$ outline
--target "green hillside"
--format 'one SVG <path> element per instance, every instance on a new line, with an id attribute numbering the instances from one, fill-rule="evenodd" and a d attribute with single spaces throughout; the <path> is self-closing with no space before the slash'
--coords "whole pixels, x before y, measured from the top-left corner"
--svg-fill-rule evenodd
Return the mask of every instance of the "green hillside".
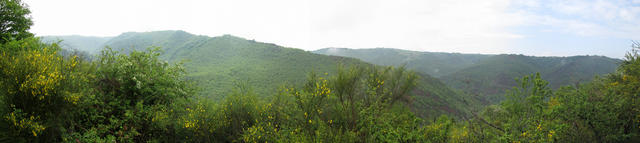
<path id="1" fill-rule="evenodd" d="M 481 108 L 482 102 L 481 104 L 482 98 L 466 96 L 466 95 L 457 92 L 448 87 L 448 86 L 438 79 L 425 74 L 420 74 L 420 79 L 418 82 L 418 87 L 412 91 L 413 100 L 411 102 L 412 111 L 423 118 L 434 118 L 440 115 L 451 115 L 455 117 L 463 117 L 468 116 L 468 113 L 477 109 Z"/>
<path id="2" fill-rule="evenodd" d="M 502 100 L 506 90 L 518 85 L 514 79 L 523 76 L 536 73 L 540 73 L 542 78 L 548 81 L 551 88 L 558 88 L 562 86 L 573 85 L 588 82 L 596 76 L 614 72 L 620 60 L 599 56 L 585 56 L 563 57 L 536 57 L 520 55 L 497 55 L 485 59 L 471 66 L 452 73 L 441 78 L 444 82 L 454 88 L 463 89 L 473 94 L 484 95 L 489 102 L 496 102 Z"/>
<path id="3" fill-rule="evenodd" d="M 229 35 L 214 37 L 200 36 L 181 31 L 158 31 L 140 33 L 132 32 L 124 33 L 103 43 L 118 51 L 128 53 L 135 49 L 139 51 L 151 46 L 161 47 L 164 52 L 160 57 L 172 63 L 177 62 L 183 62 L 189 78 L 194 79 L 202 90 L 199 94 L 218 100 L 230 93 L 236 83 L 241 82 L 246 82 L 262 97 L 270 96 L 278 90 L 282 85 L 289 84 L 299 85 L 304 82 L 309 72 L 334 74 L 340 64 L 349 65 L 374 66 L 356 59 L 316 54 L 298 49 L 282 47 L 274 44 L 259 42 Z M 441 114 L 464 115 L 468 105 L 477 105 L 474 99 L 465 99 L 450 89 L 438 79 L 424 74 L 418 80 L 419 86 L 413 92 L 410 101 L 412 110 L 422 117 L 436 117 Z"/>
<path id="4" fill-rule="evenodd" d="M 435 77 L 439 77 L 450 74 L 450 73 L 472 65 L 480 60 L 491 56 L 492 55 L 472 54 L 446 53 L 432 52 L 420 52 L 396 49 L 386 48 L 362 49 L 332 48 L 327 48 L 318 50 L 312 52 L 327 55 L 331 55 L 357 58 L 370 63 L 389 66 L 401 65 L 405 65 L 410 68 L 417 70 Z"/>
<path id="5" fill-rule="evenodd" d="M 552 88 L 557 88 L 567 85 L 574 85 L 588 81 L 597 75 L 601 75 L 613 72 L 621 60 L 600 56 L 547 57 L 538 57 L 519 55 L 491 55 L 469 54 L 424 52 L 411 51 L 385 48 L 365 49 L 325 48 L 313 52 L 321 54 L 341 56 L 357 58 L 370 63 L 384 65 L 405 65 L 409 68 L 437 77 L 454 89 L 458 89 L 482 99 L 483 98 L 490 103 L 494 103 L 501 100 L 506 90 L 517 85 L 514 79 L 537 72 L 541 73 L 542 78 L 549 81 Z"/>
<path id="6" fill-rule="evenodd" d="M 346 65 L 365 64 L 359 60 L 348 58 L 318 55 L 298 49 L 282 47 L 274 44 L 263 43 L 228 35 L 217 37 L 198 36 L 181 31 L 158 31 L 154 32 L 135 33 L 131 32 L 122 34 L 105 43 L 112 48 L 127 53 L 133 50 L 143 50 L 148 47 L 153 46 L 161 47 L 164 52 L 160 57 L 170 62 L 184 62 L 189 77 L 198 81 L 199 87 L 203 88 L 202 94 L 217 97 L 223 96 L 229 93 L 236 82 L 247 82 L 260 94 L 272 93 L 285 83 L 298 84 L 304 81 L 307 73 L 313 71 L 319 73 L 333 73 L 340 62 Z"/>

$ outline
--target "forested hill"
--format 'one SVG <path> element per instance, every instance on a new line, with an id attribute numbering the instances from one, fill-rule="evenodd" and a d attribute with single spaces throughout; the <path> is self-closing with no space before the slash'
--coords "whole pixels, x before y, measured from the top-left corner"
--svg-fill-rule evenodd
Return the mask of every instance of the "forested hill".
<path id="1" fill-rule="evenodd" d="M 203 90 L 201 94 L 216 97 L 223 96 L 230 92 L 234 85 L 239 82 L 246 82 L 259 94 L 275 93 L 278 88 L 284 84 L 299 84 L 306 80 L 306 74 L 312 71 L 319 73 L 333 73 L 340 62 L 346 65 L 361 64 L 365 63 L 356 59 L 341 57 L 318 55 L 298 49 L 282 47 L 274 44 L 263 43 L 228 35 L 216 37 L 199 36 L 181 31 L 158 31 L 138 33 L 132 32 L 124 33 L 104 43 L 113 49 L 127 53 L 132 50 L 143 50 L 148 47 L 153 46 L 161 47 L 164 52 L 160 57 L 171 62 L 183 62 L 189 77 L 195 79 Z"/>
<path id="2" fill-rule="evenodd" d="M 460 89 L 474 95 L 483 97 L 492 103 L 501 100 L 505 91 L 517 85 L 517 82 L 513 79 L 538 72 L 541 73 L 542 78 L 549 81 L 552 88 L 556 88 L 567 85 L 573 85 L 580 83 L 589 81 L 596 75 L 601 75 L 614 72 L 618 64 L 622 60 L 599 56 L 548 57 L 539 57 L 519 55 L 508 55 L 504 54 L 500 55 L 466 54 L 452 53 L 422 52 L 383 48 L 365 49 L 327 48 L 314 51 L 315 53 L 357 58 L 370 63 L 384 65 L 405 65 L 409 68 L 438 77 L 444 82 L 454 89 Z"/>
<path id="3" fill-rule="evenodd" d="M 614 72 L 620 60 L 599 56 L 585 56 L 563 57 L 537 57 L 518 55 L 497 55 L 485 59 L 472 66 L 453 72 L 440 78 L 445 82 L 454 88 L 465 89 L 472 93 L 486 96 L 489 101 L 499 101 L 504 98 L 502 95 L 506 90 L 518 85 L 515 78 L 538 72 L 542 78 L 548 81 L 551 88 L 558 88 L 562 86 L 575 85 L 591 81 L 595 76 L 602 75 Z"/>
<path id="4" fill-rule="evenodd" d="M 161 47 L 164 52 L 160 57 L 171 62 L 178 62 L 183 61 L 189 77 L 195 80 L 202 90 L 199 94 L 217 99 L 231 92 L 237 82 L 247 82 L 261 97 L 270 96 L 278 90 L 282 85 L 287 84 L 299 85 L 304 82 L 309 72 L 334 74 L 337 70 L 339 64 L 373 66 L 369 64 L 353 58 L 316 54 L 298 49 L 284 47 L 269 43 L 258 42 L 230 35 L 215 37 L 200 36 L 181 31 L 157 31 L 140 33 L 134 32 L 124 33 L 107 41 L 103 44 L 116 50 L 127 53 L 133 50 L 143 50 L 148 47 L 153 46 Z M 419 85 L 412 93 L 410 101 L 412 110 L 422 117 L 434 117 L 443 114 L 463 115 L 469 105 L 477 105 L 474 99 L 466 99 L 449 88 L 438 79 L 424 74 L 420 74 Z M 72 43 L 75 41 L 61 41 Z"/>
<path id="5" fill-rule="evenodd" d="M 312 52 L 320 54 L 357 58 L 370 63 L 389 66 L 396 65 L 405 65 L 408 67 L 435 77 L 439 77 L 447 75 L 454 71 L 457 71 L 473 65 L 481 60 L 491 56 L 492 55 L 472 54 L 444 53 L 434 52 L 420 52 L 397 49 L 385 48 L 363 49 L 333 48 L 324 48 Z"/>

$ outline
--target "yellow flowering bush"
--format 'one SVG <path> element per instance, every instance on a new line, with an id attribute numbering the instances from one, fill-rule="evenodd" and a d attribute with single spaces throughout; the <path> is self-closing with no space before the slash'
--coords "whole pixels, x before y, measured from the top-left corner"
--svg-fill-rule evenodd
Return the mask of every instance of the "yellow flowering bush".
<path id="1" fill-rule="evenodd" d="M 59 118 L 67 115 L 67 111 L 82 98 L 83 94 L 79 92 L 82 89 L 70 87 L 78 87 L 83 81 L 78 79 L 80 72 L 76 69 L 80 62 L 77 57 L 72 55 L 65 57 L 59 54 L 60 49 L 56 43 L 50 44 L 40 43 L 38 39 L 34 38 L 30 38 L 19 41 L 13 41 L 1 45 L 0 56 L 0 91 L 2 100 L 10 107 L 4 107 L 7 112 L 4 116 L 4 120 L 10 122 L 14 130 L 11 131 L 12 136 L 20 136 L 24 137 L 29 136 L 36 137 L 48 129 L 58 129 L 56 128 L 50 128 L 51 124 L 51 119 Z"/>
<path id="2" fill-rule="evenodd" d="M 39 120 L 39 116 L 30 116 L 27 118 L 25 114 L 19 110 L 19 109 L 13 112 L 12 112 L 7 115 L 5 115 L 4 119 L 9 121 L 12 126 L 19 132 L 23 132 L 32 133 L 30 134 L 34 136 L 32 137 L 37 137 L 39 133 L 40 133 L 46 129 Z"/>

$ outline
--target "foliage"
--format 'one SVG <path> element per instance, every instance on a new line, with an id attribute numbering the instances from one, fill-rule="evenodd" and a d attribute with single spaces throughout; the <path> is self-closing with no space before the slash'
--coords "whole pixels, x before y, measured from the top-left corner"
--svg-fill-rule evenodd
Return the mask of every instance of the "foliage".
<path id="1" fill-rule="evenodd" d="M 286 88 L 270 103 L 266 107 L 266 119 L 258 120 L 258 124 L 250 128 L 244 137 L 244 141 L 291 142 L 395 142 L 402 141 L 407 142 L 420 140 L 421 134 L 419 126 L 423 121 L 414 116 L 404 105 L 394 104 L 405 98 L 415 85 L 416 76 L 411 72 L 405 71 L 404 68 L 381 68 L 374 67 L 368 68 L 352 67 L 347 69 L 341 67 L 336 76 L 328 77 L 312 73 L 308 77 L 306 84 L 299 88 Z M 291 106 L 288 108 L 281 108 L 284 106 Z"/>
<path id="2" fill-rule="evenodd" d="M 485 142 L 498 140 L 504 142 L 636 142 L 640 140 L 639 133 L 640 127 L 637 97 L 638 81 L 633 79 L 637 76 L 638 64 L 637 43 L 631 53 L 627 54 L 626 60 L 622 62 L 617 72 L 608 75 L 604 78 L 597 77 L 592 82 L 580 85 L 563 87 L 554 92 L 547 86 L 548 82 L 541 79 L 539 74 L 524 77 L 519 87 L 507 92 L 505 101 L 500 104 L 486 108 L 482 115 L 468 121 L 468 125 L 478 125 L 485 128 L 478 130 L 474 129 L 471 136 Z"/>
<path id="3" fill-rule="evenodd" d="M 553 124 L 555 116 L 552 111 L 553 104 L 548 103 L 556 100 L 549 100 L 553 94 L 546 81 L 542 80 L 539 74 L 523 77 L 520 81 L 520 86 L 509 91 L 506 95 L 506 100 L 501 103 L 501 110 L 494 123 L 500 123 L 503 130 L 504 128 L 504 134 L 499 137 L 500 140 L 511 142 L 552 142 L 554 133 L 562 128 L 564 124 Z"/>
<path id="4" fill-rule="evenodd" d="M 79 70 L 79 60 L 75 56 L 67 58 L 62 57 L 57 54 L 59 47 L 55 44 L 42 44 L 36 39 L 29 38 L 18 41 L 11 41 L 2 45 L 0 60 L 0 84 L 0 92 L 2 101 L 3 121 L 9 124 L 4 127 L 6 137 L 18 140 L 31 141 L 31 137 L 41 137 L 46 140 L 53 135 L 60 134 L 59 128 L 64 127 L 67 123 L 63 119 L 68 116 L 67 111 L 71 110 L 78 104 L 79 100 L 82 96 L 82 89 L 77 87 L 83 87 L 87 81 L 85 77 L 86 73 Z"/>
<path id="5" fill-rule="evenodd" d="M 76 123 L 71 130 L 90 133 L 101 139 L 112 138 L 118 141 L 149 141 L 153 139 L 172 139 L 168 135 L 176 129 L 167 122 L 179 118 L 172 114 L 176 102 L 188 99 L 194 93 L 189 82 L 185 81 L 183 68 L 179 64 L 173 65 L 159 59 L 160 53 L 157 48 L 150 48 L 144 52 L 133 51 L 127 55 L 120 54 L 108 48 L 103 51 L 95 65 L 95 73 L 92 77 L 92 95 L 85 99 L 82 104 L 86 107 L 79 111 L 77 118 L 80 122 Z M 87 135 L 74 134 L 70 138 Z"/>
<path id="6" fill-rule="evenodd" d="M 15 40 L 20 40 L 31 37 L 34 35 L 28 31 L 33 23 L 29 15 L 30 11 L 24 3 L 20 0 L 0 0 L 0 45 L 10 41 Z"/>

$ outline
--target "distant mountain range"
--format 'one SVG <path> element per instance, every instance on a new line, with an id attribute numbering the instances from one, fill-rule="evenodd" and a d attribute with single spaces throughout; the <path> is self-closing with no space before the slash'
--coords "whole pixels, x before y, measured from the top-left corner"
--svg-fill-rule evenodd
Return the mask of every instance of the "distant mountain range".
<path id="1" fill-rule="evenodd" d="M 471 95 L 480 96 L 485 99 L 485 103 L 495 103 L 501 100 L 505 91 L 517 85 L 515 79 L 538 72 L 546 80 L 550 82 L 550 87 L 555 88 L 568 85 L 572 85 L 591 80 L 594 76 L 607 74 L 615 71 L 616 67 L 621 60 L 600 56 L 545 57 L 539 57 L 509 54 L 493 55 L 448 53 L 428 52 L 420 52 L 385 48 L 363 49 L 331 48 L 324 48 L 312 52 L 320 54 L 357 58 L 369 63 L 383 65 L 405 65 L 411 69 L 435 76 L 443 81 L 452 88 L 461 90 Z"/>
<path id="2" fill-rule="evenodd" d="M 284 47 L 273 44 L 259 42 L 229 35 L 214 37 L 200 36 L 180 31 L 158 31 L 154 32 L 128 32 L 106 40 L 100 37 L 62 36 L 47 36 L 42 39 L 62 39 L 61 45 L 70 45 L 64 48 L 85 50 L 95 53 L 105 46 L 127 53 L 133 50 L 143 50 L 148 47 L 153 46 L 162 47 L 164 54 L 160 57 L 172 63 L 183 61 L 189 77 L 193 79 L 202 88 L 201 95 L 209 97 L 214 100 L 220 99 L 230 92 L 236 82 L 248 82 L 260 96 L 270 96 L 276 93 L 277 89 L 286 83 L 298 85 L 306 80 L 306 75 L 311 72 L 332 74 L 336 72 L 339 64 L 350 65 L 369 66 L 373 65 L 354 58 L 323 55 L 297 49 Z M 469 106 L 479 105 L 475 99 L 467 98 L 451 89 L 438 79 L 426 74 L 420 74 L 419 87 L 412 92 L 411 109 L 420 116 L 430 118 L 443 114 L 448 114 L 456 116 L 465 114 Z"/>
<path id="3" fill-rule="evenodd" d="M 83 51 L 91 54 L 95 54 L 99 52 L 99 50 L 103 48 L 105 43 L 114 37 L 104 37 L 84 36 L 72 35 L 70 36 L 45 36 L 41 37 L 41 40 L 49 43 L 54 42 L 62 41 L 60 44 L 61 47 L 67 49 L 73 49 Z"/>

